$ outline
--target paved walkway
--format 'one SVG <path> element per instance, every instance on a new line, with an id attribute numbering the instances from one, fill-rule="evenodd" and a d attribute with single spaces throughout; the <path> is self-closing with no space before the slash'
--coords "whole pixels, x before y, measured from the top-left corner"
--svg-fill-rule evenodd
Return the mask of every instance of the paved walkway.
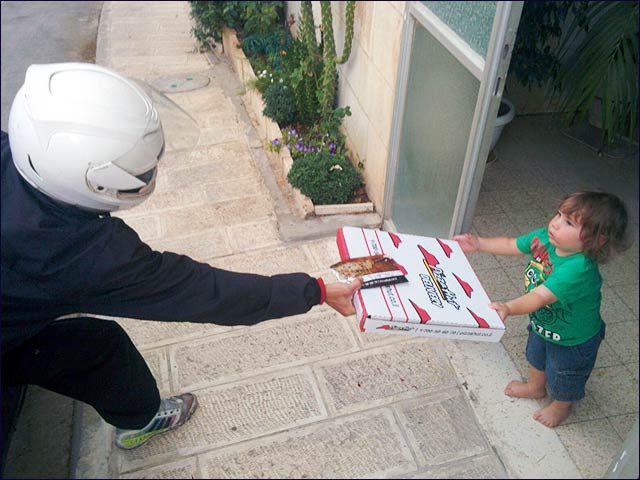
<path id="1" fill-rule="evenodd" d="M 76 477 L 165 478 L 350 478 L 359 477 L 438 478 L 553 478 L 582 476 L 555 432 L 530 420 L 538 402 L 509 400 L 501 393 L 506 381 L 519 375 L 503 344 L 484 344 L 361 334 L 352 318 L 342 318 L 327 307 L 316 307 L 306 315 L 266 322 L 254 327 L 242 327 L 119 320 L 138 345 L 154 373 L 162 393 L 197 392 L 201 407 L 186 426 L 127 453 L 112 448 L 113 430 L 88 407 L 83 409 Z M 197 149 L 188 156 L 178 149 L 167 149 L 154 195 L 144 204 L 120 215 L 155 249 L 176 251 L 221 268 L 265 274 L 302 271 L 334 281 L 327 267 L 339 259 L 333 235 L 309 233 L 310 241 L 289 241 L 281 236 L 278 223 L 287 213 L 266 171 L 263 151 L 234 93 L 241 87 L 224 59 L 211 62 L 194 48 L 188 2 L 105 2 L 99 32 L 97 62 L 148 81 L 175 74 L 208 76 L 210 83 L 203 88 L 171 95 L 202 127 Z"/>

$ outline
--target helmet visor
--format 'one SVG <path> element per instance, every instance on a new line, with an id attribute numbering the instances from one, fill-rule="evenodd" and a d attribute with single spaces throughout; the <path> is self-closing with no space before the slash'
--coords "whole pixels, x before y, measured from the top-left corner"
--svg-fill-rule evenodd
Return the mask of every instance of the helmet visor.
<path id="1" fill-rule="evenodd" d="M 163 93 L 156 88 L 141 80 L 133 78 L 133 80 L 144 90 L 152 101 L 153 105 L 158 113 L 163 129 L 165 143 L 164 148 L 166 152 L 171 152 L 179 150 L 188 157 L 191 152 L 198 143 L 200 136 L 200 129 L 197 123 L 193 117 L 181 107 Z"/>
<path id="2" fill-rule="evenodd" d="M 124 190 L 118 190 L 116 194 L 117 198 L 121 200 L 131 200 L 140 199 L 149 196 L 154 191 L 157 174 L 157 166 L 135 177 L 146 184 L 139 188 Z"/>

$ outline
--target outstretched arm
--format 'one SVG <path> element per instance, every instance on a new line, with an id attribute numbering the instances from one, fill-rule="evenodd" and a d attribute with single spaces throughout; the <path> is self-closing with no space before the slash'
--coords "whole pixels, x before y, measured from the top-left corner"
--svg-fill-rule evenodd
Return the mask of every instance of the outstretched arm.
<path id="1" fill-rule="evenodd" d="M 539 285 L 528 293 L 515 299 L 505 303 L 493 302 L 489 304 L 489 307 L 495 310 L 503 321 L 510 315 L 518 315 L 531 313 L 546 305 L 552 304 L 558 300 L 556 296 L 544 285 Z"/>
<path id="2" fill-rule="evenodd" d="M 479 237 L 472 234 L 466 233 L 467 234 L 457 235 L 452 238 L 460 244 L 462 249 L 465 253 L 474 252 L 481 252 L 499 255 L 522 255 L 522 253 L 517 247 L 515 238 L 511 237 Z"/>
<path id="3" fill-rule="evenodd" d="M 252 325 L 266 320 L 304 313 L 323 301 L 343 315 L 355 313 L 351 298 L 360 284 L 323 286 L 319 280 L 301 272 L 267 276 L 229 271 L 175 253 L 154 251 L 139 239 L 138 235 L 120 220 L 112 218 L 107 226 L 110 230 L 95 247 L 99 252 L 88 282 L 84 279 L 78 280 L 78 288 L 83 287 L 73 311 L 140 319 L 210 323 L 221 325 Z"/>

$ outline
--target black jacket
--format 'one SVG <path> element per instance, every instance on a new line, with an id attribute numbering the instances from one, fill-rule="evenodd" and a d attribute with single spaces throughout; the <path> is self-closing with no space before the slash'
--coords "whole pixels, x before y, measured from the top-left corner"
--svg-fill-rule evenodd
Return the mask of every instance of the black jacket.
<path id="1" fill-rule="evenodd" d="M 1 327 L 3 352 L 13 349 L 57 317 L 74 313 L 89 313 L 123 317 L 167 321 L 209 322 L 224 325 L 250 325 L 266 320 L 305 312 L 320 302 L 320 289 L 317 280 L 304 273 L 277 275 L 271 277 L 225 271 L 174 253 L 154 251 L 139 239 L 138 235 L 120 219 L 104 214 L 94 213 L 54 201 L 31 186 L 20 176 L 13 163 L 7 134 L 1 131 L 1 284 L 2 314 Z"/>

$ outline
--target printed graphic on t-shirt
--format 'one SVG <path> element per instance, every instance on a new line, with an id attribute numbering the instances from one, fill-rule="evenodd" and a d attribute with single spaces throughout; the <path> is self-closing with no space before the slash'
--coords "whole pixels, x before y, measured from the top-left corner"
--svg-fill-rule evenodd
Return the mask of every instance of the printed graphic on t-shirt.
<path id="1" fill-rule="evenodd" d="M 525 270 L 525 282 L 526 292 L 529 292 L 538 285 L 544 283 L 553 270 L 553 266 L 550 260 L 548 251 L 546 246 L 540 241 L 539 237 L 534 237 L 531 243 L 530 252 L 532 257 L 528 265 Z"/>
<path id="2" fill-rule="evenodd" d="M 544 337 L 555 341 L 559 341 L 563 338 L 557 331 L 559 324 L 567 324 L 565 317 L 565 309 L 558 307 L 552 307 L 547 305 L 530 314 L 531 324 L 532 328 L 539 334 Z"/>
<path id="3" fill-rule="evenodd" d="M 553 265 L 550 259 L 547 247 L 541 242 L 539 237 L 534 237 L 530 248 L 531 258 L 525 270 L 525 283 L 526 291 L 529 292 L 539 285 L 543 284 L 547 279 L 553 270 Z M 544 337 L 557 341 L 561 341 L 561 336 L 555 331 L 559 323 L 566 323 L 565 318 L 565 311 L 557 305 L 545 305 L 536 311 L 530 314 L 531 325 L 537 333 Z"/>

